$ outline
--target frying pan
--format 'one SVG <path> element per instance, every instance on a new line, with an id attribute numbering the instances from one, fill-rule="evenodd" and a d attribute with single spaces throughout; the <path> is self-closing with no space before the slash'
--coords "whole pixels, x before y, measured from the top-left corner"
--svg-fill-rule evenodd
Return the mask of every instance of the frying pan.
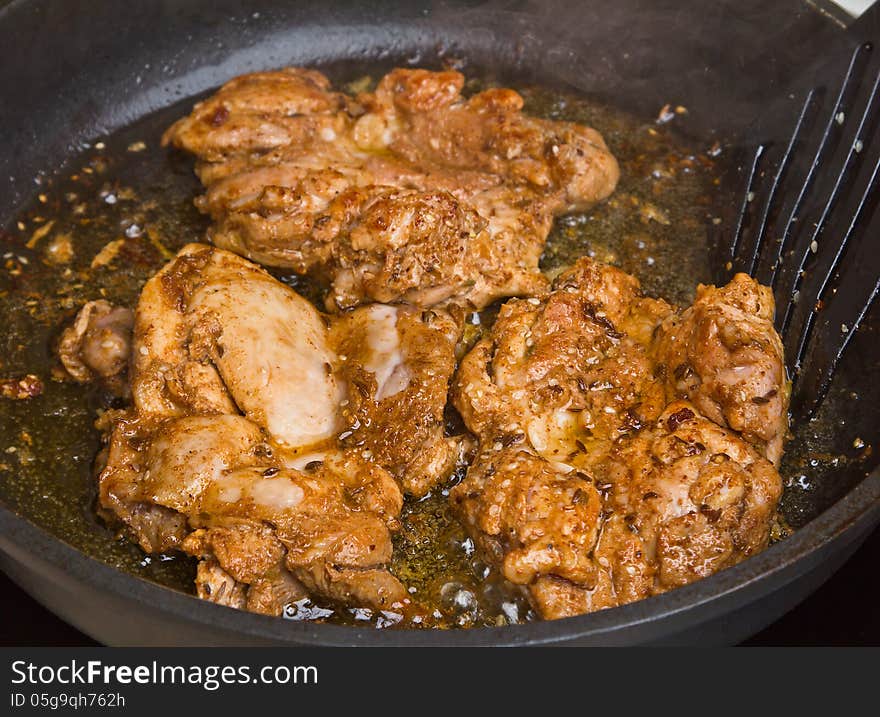
<path id="1" fill-rule="evenodd" d="M 769 3 L 758 0 L 704 3 L 693 0 L 619 0 L 614 3 L 586 2 L 299 2 L 184 0 L 120 3 L 113 0 L 13 0 L 0 7 L 0 227 L 37 191 L 33 178 L 60 165 L 84 144 L 175 101 L 204 92 L 239 73 L 289 64 L 311 65 L 408 62 L 432 67 L 445 56 L 466 57 L 471 68 L 491 69 L 497 76 L 573 88 L 649 119 L 665 102 L 686 103 L 690 111 L 681 124 L 682 133 L 710 144 L 716 137 L 731 142 L 771 100 L 782 98 L 818 52 L 854 44 L 858 38 L 812 7 L 793 0 Z M 456 631 L 369 630 L 282 620 L 227 609 L 128 575 L 85 555 L 0 504 L 0 567 L 36 599 L 84 632 L 107 644 L 472 645 L 734 643 L 774 621 L 827 579 L 880 522 L 880 471 L 862 466 L 841 469 L 824 491 L 817 516 L 794 534 L 738 566 L 669 593 L 615 609 L 558 621 Z M 868 439 L 876 436 L 878 313 L 875 307 L 838 370 L 837 382 L 860 387 L 861 399 L 840 418 Z"/>

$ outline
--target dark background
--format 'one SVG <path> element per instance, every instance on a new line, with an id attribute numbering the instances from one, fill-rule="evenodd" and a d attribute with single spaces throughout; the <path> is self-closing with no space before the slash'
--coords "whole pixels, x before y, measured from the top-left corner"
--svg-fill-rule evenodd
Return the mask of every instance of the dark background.
<path id="1" fill-rule="evenodd" d="M 880 610 L 876 604 L 880 591 L 880 531 L 875 531 L 849 562 L 812 596 L 777 622 L 747 641 L 745 645 L 824 646 L 850 646 L 863 645 L 880 646 Z M 92 640 L 50 613 L 16 586 L 10 579 L 0 572 L 0 646 L 82 646 L 96 644 Z"/>

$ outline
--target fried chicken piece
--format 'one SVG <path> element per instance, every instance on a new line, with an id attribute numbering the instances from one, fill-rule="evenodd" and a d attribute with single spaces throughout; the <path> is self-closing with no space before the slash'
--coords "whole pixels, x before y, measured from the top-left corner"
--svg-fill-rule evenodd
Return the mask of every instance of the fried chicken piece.
<path id="1" fill-rule="evenodd" d="M 752 319 L 740 318 L 746 297 L 767 296 L 752 280 L 740 276 L 723 289 L 701 287 L 693 307 L 679 312 L 664 302 L 642 296 L 637 280 L 615 268 L 584 258 L 557 278 L 547 296 L 507 301 L 492 328 L 463 359 L 453 382 L 453 399 L 469 429 L 479 437 L 479 452 L 464 481 L 451 492 L 452 503 L 485 555 L 512 582 L 525 586 L 538 613 L 546 618 L 563 617 L 630 602 L 687 583 L 735 563 L 766 546 L 782 485 L 773 464 L 762 455 L 768 445 L 717 410 L 700 415 L 700 406 L 679 399 L 719 401 L 718 392 L 697 384 L 694 394 L 669 379 L 669 357 L 689 356 L 703 375 L 731 373 L 752 380 L 782 369 L 777 336 L 769 320 L 773 306 L 752 307 Z M 771 435 L 786 421 L 787 395 L 760 416 L 746 413 Z M 595 514 L 574 500 L 576 484 L 585 496 L 600 495 Z M 695 339 L 699 329 L 714 342 L 700 348 Z M 725 344 L 720 335 L 726 331 L 732 338 Z M 739 329 L 725 325 L 739 319 Z"/>
<path id="2" fill-rule="evenodd" d="M 99 503 L 105 516 L 121 523 L 146 552 L 182 550 L 201 559 L 196 592 L 215 602 L 278 615 L 286 604 L 310 595 L 342 604 L 383 609 L 407 597 L 402 585 L 387 569 L 402 501 L 401 488 L 422 495 L 452 472 L 461 453 L 461 439 L 444 436 L 443 413 L 462 321 L 444 311 L 377 305 L 359 308 L 331 320 L 259 267 L 236 255 L 206 245 L 190 244 L 146 284 L 137 307 L 133 343 L 132 408 L 105 413 L 100 426 L 109 437 L 106 460 L 99 477 Z"/>
<path id="3" fill-rule="evenodd" d="M 336 361 L 323 316 L 293 291 L 241 257 L 203 245 L 190 245 L 146 284 L 136 311 L 132 366 L 133 407 L 104 419 L 110 435 L 107 462 L 99 477 L 99 502 L 106 514 L 122 522 L 147 552 L 183 549 L 205 560 L 198 590 L 228 604 L 275 611 L 285 591 L 293 595 L 313 594 L 330 600 L 379 608 L 405 596 L 404 589 L 385 567 L 391 552 L 390 531 L 403 502 L 396 481 L 385 470 L 335 446 L 344 387 L 333 368 Z M 229 575 L 236 584 L 217 595 Z"/>
<path id="4" fill-rule="evenodd" d="M 343 604 L 385 609 L 407 597 L 405 589 L 386 567 L 392 552 L 390 527 L 396 527 L 396 517 L 402 506 L 402 496 L 394 479 L 380 468 L 349 454 L 326 455 L 324 462 L 313 461 L 299 469 L 277 466 L 286 463 L 281 456 L 267 469 L 261 465 L 235 469 L 208 485 L 200 500 L 199 513 L 190 516 L 191 524 L 208 526 L 208 536 L 222 566 L 238 580 L 252 584 L 276 579 L 283 574 L 270 558 L 279 555 L 283 556 L 282 567 L 303 586 L 302 595 L 306 592 Z M 237 527 L 249 523 L 272 526 L 271 537 L 280 545 L 258 546 L 255 553 L 235 535 L 228 537 L 225 553 L 216 553 L 217 531 L 231 524 Z M 252 554 L 264 562 L 254 561 Z"/>
<path id="5" fill-rule="evenodd" d="M 684 585 L 733 565 L 767 547 L 771 525 L 782 490 L 781 478 L 773 465 L 737 435 L 700 415 L 694 405 L 678 400 L 669 405 L 653 427 L 620 440 L 595 473 L 601 487 L 611 484 L 606 505 L 612 516 L 603 528 L 595 549 L 597 562 L 607 562 L 610 569 L 605 573 L 611 584 L 604 589 L 614 595 L 617 605 Z"/>
<path id="6" fill-rule="evenodd" d="M 424 307 L 452 301 L 482 307 L 499 297 L 540 292 L 545 285 L 537 264 L 555 214 L 586 207 L 608 196 L 617 184 L 619 167 L 598 133 L 580 125 L 531 118 L 521 113 L 522 97 L 510 90 L 491 89 L 465 100 L 460 94 L 464 79 L 460 73 L 397 69 L 382 78 L 375 92 L 352 98 L 330 91 L 328 80 L 315 71 L 291 68 L 238 77 L 167 130 L 163 140 L 198 156 L 197 172 L 207 191 L 196 204 L 215 221 L 209 233 L 214 243 L 265 264 L 292 268 L 330 282 L 327 306 L 334 311 L 370 301 L 404 301 Z"/>
<path id="7" fill-rule="evenodd" d="M 465 78 L 455 71 L 433 72 L 424 70 L 396 69 L 381 79 L 373 95 L 361 95 L 357 98 L 369 111 L 357 121 L 358 128 L 369 127 L 368 131 L 358 133 L 359 144 L 368 148 L 387 148 L 427 174 L 443 174 L 450 171 L 484 173 L 505 183 L 543 189 L 566 211 L 586 208 L 612 192 L 620 171 L 600 134 L 593 129 L 573 123 L 539 119 L 522 114 L 523 98 L 513 90 L 501 88 L 486 89 L 466 100 L 460 95 Z M 455 184 L 448 189 L 466 196 L 483 189 L 476 174 L 460 191 Z"/>
<path id="8" fill-rule="evenodd" d="M 83 383 L 98 379 L 116 394 L 125 395 L 128 389 L 126 378 L 129 361 L 133 320 L 133 311 L 124 307 L 116 307 L 106 300 L 89 301 L 80 309 L 71 325 L 63 330 L 56 348 L 56 352 L 67 374 L 76 381 Z"/>
<path id="9" fill-rule="evenodd" d="M 463 481 L 451 491 L 450 499 L 483 553 L 511 582 L 525 586 L 536 610 L 544 619 L 556 619 L 632 602 L 691 582 L 735 564 L 767 546 L 770 526 L 781 492 L 781 480 L 774 467 L 743 439 L 701 416 L 691 404 L 675 401 L 650 425 L 619 439 L 588 472 L 565 470 L 534 454 L 529 447 L 484 447 Z"/>
<path id="10" fill-rule="evenodd" d="M 504 304 L 489 334 L 477 343 L 462 361 L 453 385 L 453 400 L 467 426 L 485 443 L 506 442 L 522 435 L 539 455 L 562 466 L 587 468 L 615 439 L 654 420 L 665 407 L 663 385 L 655 378 L 647 347 L 654 327 L 672 310 L 665 302 L 641 296 L 637 280 L 616 268 L 583 258 L 575 267 L 556 278 L 553 291 L 543 298 L 513 299 Z"/>
<path id="11" fill-rule="evenodd" d="M 501 567 L 502 575 L 515 584 L 530 585 L 541 575 L 552 574 L 579 585 L 595 585 L 596 567 L 590 557 L 600 523 L 602 500 L 590 477 L 579 471 L 565 471 L 536 455 L 527 448 L 514 446 L 484 449 L 472 464 L 464 481 L 451 490 L 450 499 L 484 554 Z"/>
<path id="12" fill-rule="evenodd" d="M 666 378 L 667 399 L 682 397 L 692 402 L 710 419 L 737 432 L 754 445 L 775 465 L 779 464 L 788 427 L 787 413 L 790 391 L 784 363 L 782 343 L 773 326 L 775 306 L 771 290 L 740 272 L 725 287 L 699 285 L 696 299 L 692 306 L 667 318 L 660 327 L 654 350 Z"/>
<path id="13" fill-rule="evenodd" d="M 440 309 L 422 311 L 402 305 L 392 306 L 375 304 L 342 314 L 332 322 L 331 339 L 340 360 L 340 373 L 348 387 L 348 401 L 342 409 L 344 445 L 359 448 L 364 456 L 382 466 L 398 479 L 405 492 L 420 497 L 447 478 L 461 459 L 463 444 L 462 436 L 446 437 L 444 431 L 444 413 L 450 380 L 455 368 L 455 348 L 461 333 L 461 320 Z"/>
<path id="14" fill-rule="evenodd" d="M 551 223 L 526 212 L 484 216 L 446 192 L 395 191 L 373 192 L 364 203 L 356 224 L 350 224 L 344 249 L 333 248 L 341 258 L 332 278 L 332 290 L 328 298 L 329 308 L 343 308 L 367 301 L 391 302 L 402 301 L 423 307 L 456 302 L 482 307 L 499 296 L 499 286 L 505 287 L 500 295 L 535 293 L 544 289 L 545 281 L 536 268 L 544 242 L 534 242 L 535 224 Z M 495 194 L 510 193 L 499 188 Z"/>
<path id="15" fill-rule="evenodd" d="M 296 599 L 309 594 L 346 604 L 383 608 L 406 597 L 404 589 L 385 567 L 391 555 L 391 534 L 403 501 L 395 480 L 382 469 L 351 454 L 329 451 L 319 460 L 307 460 L 272 441 L 258 426 L 242 416 L 212 415 L 159 420 L 131 418 L 115 421 L 108 462 L 98 481 L 101 507 L 126 523 L 131 533 L 148 552 L 179 548 L 206 562 L 197 579 L 198 590 L 216 602 L 281 614 L 283 593 Z M 130 519 L 144 509 L 167 518 L 163 525 L 154 520 L 145 531 L 143 522 Z M 227 575 L 234 583 L 218 594 Z"/>
<path id="16" fill-rule="evenodd" d="M 344 96 L 329 91 L 329 81 L 319 72 L 296 68 L 289 68 L 274 72 L 259 72 L 241 76 L 229 81 L 213 96 L 197 104 L 190 115 L 176 122 L 166 133 L 178 144 L 186 147 L 206 162 L 221 162 L 231 157 L 265 152 L 280 147 L 287 147 L 299 141 L 306 142 L 322 128 L 322 120 L 332 121 L 347 102 Z"/>

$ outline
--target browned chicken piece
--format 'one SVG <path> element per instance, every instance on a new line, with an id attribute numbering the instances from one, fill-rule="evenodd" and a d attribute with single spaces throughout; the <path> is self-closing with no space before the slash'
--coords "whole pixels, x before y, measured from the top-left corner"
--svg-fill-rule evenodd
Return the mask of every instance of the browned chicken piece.
<path id="1" fill-rule="evenodd" d="M 446 176 L 453 181 L 446 189 L 463 196 L 474 195 L 487 188 L 488 180 L 480 174 L 490 175 L 494 185 L 507 184 L 527 186 L 543 190 L 544 198 L 565 212 L 586 208 L 612 192 L 620 171 L 599 133 L 583 125 L 535 118 L 522 114 L 523 98 L 513 90 L 501 88 L 488 89 L 466 99 L 460 95 L 465 79 L 459 72 L 396 69 L 381 79 L 374 94 L 357 97 L 368 112 L 357 120 L 356 137 L 359 145 L 371 149 L 388 149 L 428 175 Z"/>
<path id="2" fill-rule="evenodd" d="M 114 306 L 106 300 L 97 300 L 86 303 L 80 310 L 71 325 L 64 329 L 58 342 L 57 353 L 65 370 L 70 377 L 79 382 L 86 382 L 99 379 L 111 390 L 121 395 L 127 394 L 128 388 L 126 380 L 130 351 L 133 320 L 133 312 L 127 308 Z"/>
<path id="3" fill-rule="evenodd" d="M 461 439 L 444 436 L 443 413 L 462 322 L 445 311 L 381 305 L 361 307 L 330 319 L 260 268 L 237 255 L 205 245 L 191 244 L 145 284 L 137 307 L 132 350 L 132 408 L 105 413 L 100 426 L 109 437 L 106 458 L 99 477 L 99 503 L 105 515 L 121 523 L 147 553 L 181 549 L 201 559 L 196 590 L 208 600 L 276 615 L 290 602 L 312 595 L 347 605 L 383 609 L 407 597 L 402 585 L 387 569 L 404 490 L 423 495 L 452 472 L 462 453 Z"/>
<path id="4" fill-rule="evenodd" d="M 450 499 L 484 553 L 510 581 L 526 586 L 535 609 L 546 618 L 562 617 L 629 602 L 686 583 L 737 562 L 766 546 L 781 489 L 778 473 L 762 454 L 766 444 L 742 432 L 719 412 L 700 414 L 700 407 L 676 399 L 697 397 L 669 382 L 666 365 L 657 359 L 690 350 L 698 363 L 700 353 L 686 332 L 669 330 L 674 326 L 691 326 L 709 307 L 727 320 L 733 309 L 717 297 L 741 297 L 758 286 L 739 277 L 722 289 L 701 288 L 695 306 L 679 313 L 663 301 L 642 297 L 637 280 L 619 270 L 585 258 L 557 278 L 549 295 L 507 301 L 489 333 L 465 356 L 453 381 L 453 399 L 467 426 L 479 437 L 480 450 L 464 481 L 452 491 Z M 777 336 L 763 308 L 760 319 L 742 326 L 751 343 L 734 358 L 716 352 L 715 367 L 738 367 L 735 376 L 759 373 L 776 360 Z M 780 390 L 781 400 L 763 418 L 773 426 L 785 425 L 788 396 Z M 586 508 L 595 489 L 600 493 L 600 507 L 592 514 Z"/>
<path id="5" fill-rule="evenodd" d="M 288 68 L 277 71 L 247 74 L 230 80 L 214 95 L 196 105 L 189 116 L 178 121 L 167 132 L 174 142 L 189 149 L 205 162 L 212 163 L 293 145 L 300 141 L 306 144 L 325 126 L 332 127 L 337 114 L 348 102 L 344 95 L 331 92 L 329 81 L 320 72 L 299 68 Z"/>
<path id="6" fill-rule="evenodd" d="M 335 373 L 326 322 L 310 304 L 259 268 L 233 254 L 202 245 L 190 245 L 145 285 L 136 314 L 132 364 L 133 409 L 106 418 L 110 436 L 107 462 L 99 478 L 101 507 L 125 525 L 147 552 L 184 549 L 205 560 L 203 594 L 218 576 L 231 575 L 238 588 L 223 590 L 231 604 L 275 611 L 284 590 L 376 608 L 406 596 L 401 584 L 384 568 L 391 551 L 390 532 L 403 501 L 396 481 L 381 468 L 335 447 L 334 437 L 341 425 L 339 404 L 345 391 Z M 211 531 L 220 528 L 244 531 L 220 536 Z M 254 532 L 259 525 L 272 528 L 271 541 L 263 531 Z"/>
<path id="7" fill-rule="evenodd" d="M 688 398 L 708 418 L 737 432 L 756 446 L 773 464 L 779 464 L 788 427 L 787 411 L 790 391 L 783 358 L 783 345 L 773 326 L 775 306 L 771 289 L 740 273 L 727 285 L 721 288 L 699 285 L 694 305 L 667 318 L 660 327 L 655 348 L 656 358 L 666 378 L 667 398 Z"/>
<path id="8" fill-rule="evenodd" d="M 577 585 L 593 586 L 596 581 L 596 567 L 591 558 L 600 523 L 602 499 L 591 478 L 583 472 L 563 469 L 536 455 L 527 446 L 502 446 L 484 449 L 472 464 L 464 481 L 451 490 L 450 499 L 485 556 L 501 567 L 502 574 L 513 583 L 529 586 L 543 575 L 553 575 Z"/>
<path id="9" fill-rule="evenodd" d="M 197 545 L 210 546 L 225 572 L 265 593 L 267 586 L 292 585 L 291 580 L 283 580 L 287 572 L 300 584 L 299 597 L 306 593 L 331 599 L 341 604 L 386 609 L 407 597 L 402 584 L 385 568 L 391 557 L 392 545 L 389 527 L 397 527 L 397 516 L 402 506 L 402 497 L 395 480 L 382 469 L 348 454 L 327 454 L 323 459 L 306 462 L 285 459 L 282 451 L 275 451 L 275 461 L 261 461 L 259 465 L 232 470 L 208 485 L 201 497 L 197 513 L 190 513 L 190 524 L 207 528 L 206 536 L 198 538 Z M 239 535 L 228 532 L 231 525 L 238 532 L 246 524 L 272 527 L 256 540 L 241 541 Z"/>
<path id="10" fill-rule="evenodd" d="M 452 301 L 482 307 L 498 297 L 539 292 L 545 284 L 537 264 L 555 214 L 585 208 L 611 194 L 620 170 L 598 133 L 580 125 L 531 118 L 521 113 L 522 98 L 512 90 L 490 89 L 465 100 L 460 93 L 465 79 L 459 73 L 396 69 L 381 79 L 376 91 L 353 98 L 331 91 L 327 79 L 315 71 L 290 68 L 236 78 L 170 128 L 163 140 L 198 156 L 197 171 L 207 191 L 196 204 L 216 222 L 208 234 L 216 244 L 268 265 L 286 267 L 327 280 L 332 286 L 326 300 L 330 309 L 343 309 L 364 302 L 401 300 L 424 307 Z"/>
<path id="11" fill-rule="evenodd" d="M 770 528 L 782 490 L 782 481 L 774 466 L 737 435 L 700 415 L 694 405 L 678 400 L 669 405 L 654 426 L 619 441 L 595 474 L 600 487 L 610 492 L 605 504 L 612 513 L 596 546 L 595 555 L 600 564 L 607 562 L 606 585 L 619 605 L 686 584 L 733 565 L 768 547 Z"/>
<path id="12" fill-rule="evenodd" d="M 505 443 L 523 437 L 539 455 L 568 469 L 574 465 L 585 468 L 619 437 L 655 420 L 666 405 L 662 383 L 655 378 L 647 347 L 654 327 L 672 310 L 664 301 L 642 297 L 636 279 L 613 267 L 582 258 L 575 267 L 556 278 L 553 291 L 543 298 L 513 299 L 504 304 L 490 332 L 463 358 L 453 386 L 453 399 L 468 427 L 485 443 Z"/>
<path id="13" fill-rule="evenodd" d="M 327 299 L 329 308 L 343 308 L 370 301 L 388 302 L 401 301 L 423 307 L 456 302 L 482 307 L 501 295 L 533 293 L 544 289 L 545 281 L 536 268 L 544 242 L 534 240 L 534 224 L 543 221 L 528 212 L 486 220 L 473 208 L 445 192 L 422 192 L 395 190 L 387 193 L 373 193 L 364 203 L 356 224 L 349 224 L 343 250 L 338 248 L 338 240 L 330 247 L 340 257 L 332 275 L 332 289 Z M 491 230 L 493 226 L 505 230 L 507 237 Z M 549 232 L 549 217 L 545 223 Z"/>
<path id="14" fill-rule="evenodd" d="M 544 619 L 556 619 L 629 603 L 691 582 L 728 567 L 765 548 L 781 490 L 781 479 L 772 465 L 739 436 L 699 415 L 691 404 L 675 401 L 650 425 L 619 439 L 588 474 L 575 469 L 566 471 L 534 454 L 528 447 L 485 447 L 462 482 L 451 491 L 451 500 L 487 559 L 499 566 L 507 580 L 526 587 L 533 606 Z"/>
<path id="15" fill-rule="evenodd" d="M 391 533 L 403 501 L 395 480 L 384 470 L 353 455 L 328 451 L 320 456 L 293 454 L 272 441 L 257 425 L 240 416 L 216 415 L 166 419 L 158 422 L 135 418 L 117 419 L 111 438 L 108 461 L 99 478 L 99 501 L 104 510 L 123 522 L 145 551 L 154 552 L 179 548 L 207 562 L 196 581 L 199 591 L 224 604 L 280 614 L 285 594 L 296 599 L 308 594 L 347 604 L 383 609 L 407 596 L 402 586 L 384 567 L 391 557 Z M 228 577 L 233 583 L 219 596 L 220 584 Z"/>
<path id="16" fill-rule="evenodd" d="M 444 430 L 444 413 L 450 380 L 455 368 L 455 348 L 460 335 L 462 322 L 441 309 L 420 310 L 403 305 L 393 306 L 375 304 L 342 314 L 332 322 L 331 337 L 339 361 L 340 373 L 348 388 L 346 405 L 342 407 L 343 445 L 360 450 L 362 456 L 378 463 L 398 479 L 405 492 L 420 497 L 451 475 L 462 454 L 462 437 L 446 437 Z"/>

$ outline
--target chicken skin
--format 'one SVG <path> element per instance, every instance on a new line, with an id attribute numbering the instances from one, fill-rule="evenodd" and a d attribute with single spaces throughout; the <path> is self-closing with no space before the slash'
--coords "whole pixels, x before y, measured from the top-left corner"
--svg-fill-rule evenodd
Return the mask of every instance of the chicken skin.
<path id="1" fill-rule="evenodd" d="M 460 94 L 465 80 L 460 73 L 396 69 L 381 79 L 375 91 L 352 97 L 331 90 L 328 79 L 316 71 L 291 68 L 255 74 L 234 79 L 167 130 L 163 141 L 196 155 L 198 175 L 207 189 L 196 205 L 214 220 L 209 236 L 215 244 L 266 265 L 292 268 L 330 283 L 326 306 L 337 311 L 362 303 L 403 301 L 425 307 L 451 302 L 481 308 L 499 297 L 537 293 L 546 286 L 537 264 L 555 215 L 588 207 L 611 194 L 620 172 L 599 133 L 581 125 L 532 118 L 521 113 L 523 99 L 511 89 L 489 89 L 466 99 Z"/>
<path id="2" fill-rule="evenodd" d="M 785 380 L 782 359 L 772 322 L 772 301 L 750 278 L 740 275 L 725 288 L 701 287 L 694 306 L 683 311 L 642 295 L 637 280 L 619 270 L 584 258 L 556 279 L 552 292 L 540 298 L 509 300 L 490 331 L 462 361 L 453 385 L 453 399 L 469 429 L 479 437 L 479 449 L 464 481 L 452 490 L 450 500 L 484 554 L 511 582 L 524 586 L 536 611 L 544 618 L 563 617 L 626 603 L 682 585 L 736 563 L 766 546 L 782 483 L 767 451 L 767 439 L 747 427 L 767 421 L 775 432 L 787 423 L 787 393 L 784 384 L 777 386 L 778 401 L 759 404 L 766 412 L 755 424 L 729 422 L 720 411 L 701 413 L 701 395 L 668 379 L 669 358 L 690 354 L 705 375 L 712 370 L 716 383 L 741 381 L 743 376 Z M 730 316 L 732 298 L 747 295 L 771 302 L 760 315 L 741 329 L 748 344 L 722 343 L 729 353 L 701 359 L 693 334 L 677 328 L 705 323 L 703 311 L 719 322 Z M 737 386 L 722 395 L 730 416 L 750 416 L 751 394 L 741 397 Z"/>

